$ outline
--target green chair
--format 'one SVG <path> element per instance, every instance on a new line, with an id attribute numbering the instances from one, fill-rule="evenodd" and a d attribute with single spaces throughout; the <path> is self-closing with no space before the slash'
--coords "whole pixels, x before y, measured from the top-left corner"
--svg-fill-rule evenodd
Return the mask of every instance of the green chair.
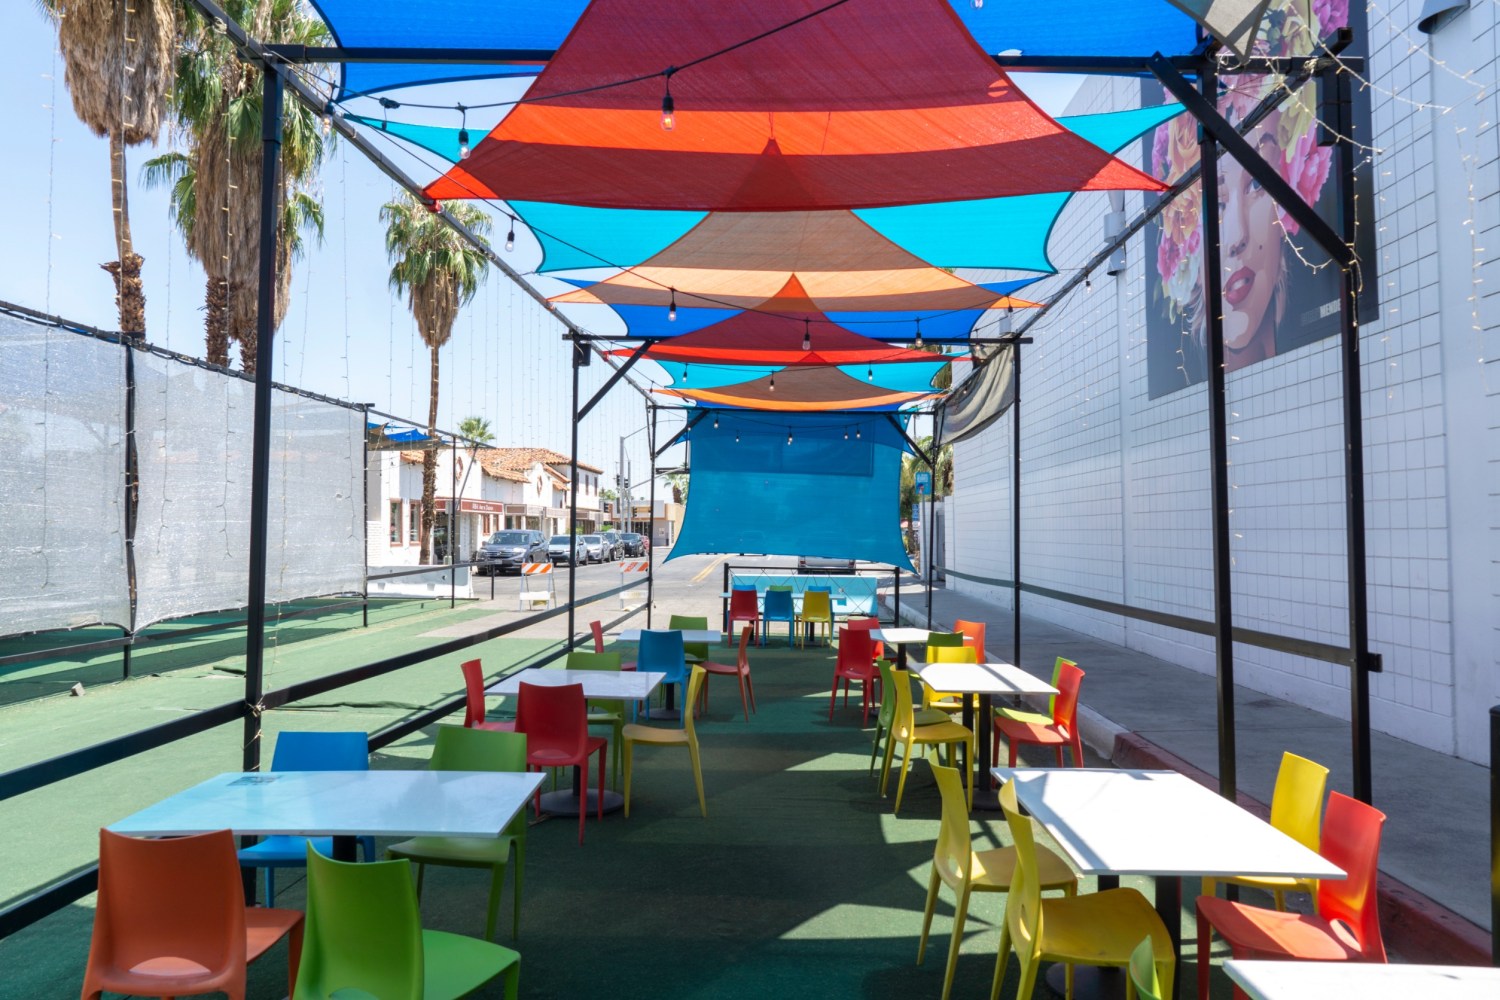
<path id="1" fill-rule="evenodd" d="M 678 615 L 670 615 L 668 630 L 708 630 L 708 617 L 697 617 Z M 704 662 L 709 658 L 709 649 L 707 643 L 684 642 L 684 650 L 689 667 Z"/>
<path id="2" fill-rule="evenodd" d="M 996 720 L 1003 719 L 1029 724 L 1046 725 L 1052 723 L 1056 695 L 1048 696 L 1047 711 L 1042 713 L 1018 707 L 1008 706 L 998 706 L 994 708 L 993 713 Z M 1058 687 L 1064 664 L 1077 667 L 1074 661 L 1058 656 L 1055 660 L 1053 673 L 1050 682 L 1054 688 Z"/>
<path id="3" fill-rule="evenodd" d="M 1148 934 L 1136 947 L 1131 955 L 1128 970 L 1129 979 L 1134 989 L 1137 1000 L 1164 1000 L 1163 992 L 1156 970 L 1152 940 Z"/>
<path id="4" fill-rule="evenodd" d="M 506 1000 L 517 998 L 520 954 L 491 942 L 445 932 L 422 929 L 407 859 L 357 864 L 329 860 L 308 846 L 307 904 L 305 937 L 293 1000 L 329 1000 L 336 996 L 364 995 L 390 1000 L 457 1000 L 504 974 Z M 484 736 L 512 734 L 480 732 Z"/>
<path id="5" fill-rule="evenodd" d="M 624 725 L 625 703 L 623 699 L 589 699 L 586 703 L 588 712 L 587 721 L 590 726 L 611 726 L 613 733 L 613 739 L 610 745 L 612 777 L 612 785 L 618 788 L 620 776 L 620 753 L 621 733 Z M 576 651 L 569 653 L 565 665 L 568 670 L 594 670 L 620 672 L 622 655 L 617 652 L 607 653 L 595 653 Z"/>
<path id="6" fill-rule="evenodd" d="M 894 682 L 892 677 L 893 665 L 888 659 L 880 658 L 875 661 L 880 672 L 882 697 L 872 748 L 870 775 L 874 775 L 875 762 L 883 739 L 888 739 L 895 714 L 896 702 L 892 688 Z M 923 708 L 915 710 L 915 723 L 920 726 L 949 721 L 949 716 L 940 710 Z M 889 765 L 885 764 L 879 779 L 884 786 Z"/>
<path id="7" fill-rule="evenodd" d="M 506 870 L 514 847 L 515 864 L 512 938 L 518 935 L 526 848 L 527 821 L 524 808 L 498 838 L 419 837 L 399 842 L 387 848 L 386 856 L 410 860 L 417 865 L 416 897 L 420 898 L 425 864 L 491 869 L 492 877 L 487 909 L 485 937 L 488 941 L 494 936 Z M 526 734 L 470 729 L 448 725 L 440 725 L 428 769 L 452 771 L 526 772 Z"/>

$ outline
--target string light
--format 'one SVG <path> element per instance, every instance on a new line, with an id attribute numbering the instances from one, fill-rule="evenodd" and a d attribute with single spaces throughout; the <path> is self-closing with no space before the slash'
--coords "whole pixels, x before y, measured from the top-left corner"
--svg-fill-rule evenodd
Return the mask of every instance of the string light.
<path id="1" fill-rule="evenodd" d="M 793 444 L 793 435 L 790 429 L 789 429 L 786 442 L 789 446 Z"/>
<path id="2" fill-rule="evenodd" d="M 867 366 L 867 381 L 873 382 L 873 369 L 871 366 Z"/>
<path id="3" fill-rule="evenodd" d="M 916 318 L 916 325 L 915 346 L 920 350 L 923 346 L 923 337 L 920 326 L 920 318 Z"/>
<path id="4" fill-rule="evenodd" d="M 717 430 L 719 427 L 719 419 L 716 413 L 713 419 L 713 428 Z"/>
<path id="5" fill-rule="evenodd" d="M 330 102 L 326 104 L 321 117 L 321 126 L 323 135 L 328 136 L 332 130 L 332 124 L 333 104 Z"/>
<path id="6" fill-rule="evenodd" d="M 465 160 L 469 158 L 471 150 L 470 147 L 470 137 L 466 127 L 466 107 L 462 104 L 458 104 L 457 107 L 461 114 L 461 127 L 458 134 L 459 150 L 460 159 Z"/>
<path id="7" fill-rule="evenodd" d="M 661 107 L 661 126 L 664 132 L 672 132 L 675 126 L 675 104 L 670 89 L 670 78 L 676 71 L 676 67 L 668 67 L 663 74 L 665 81 L 665 91 Z"/>
<path id="8" fill-rule="evenodd" d="M 735 443 L 739 444 L 740 440 L 739 433 L 740 432 L 736 431 L 735 436 Z"/>
<path id="9" fill-rule="evenodd" d="M 849 432 L 847 426 L 844 430 L 843 436 L 844 440 L 849 440 Z"/>
<path id="10" fill-rule="evenodd" d="M 509 228 L 504 246 L 505 252 L 510 252 L 514 250 L 515 240 L 515 230 L 514 232 L 515 217 L 511 215 Z"/>
<path id="11" fill-rule="evenodd" d="M 670 288 L 670 301 L 668 313 L 668 321 L 674 321 L 677 319 L 677 307 L 675 299 L 675 288 Z"/>
<path id="12" fill-rule="evenodd" d="M 1091 277 L 1085 277 L 1085 291 L 1091 293 L 1092 287 Z"/>
<path id="13" fill-rule="evenodd" d="M 769 391 L 773 393 L 775 392 L 775 377 L 774 372 L 770 375 L 769 384 Z"/>
<path id="14" fill-rule="evenodd" d="M 862 435 L 861 429 L 858 427 L 856 427 L 855 434 L 856 439 L 861 439 Z"/>
<path id="15" fill-rule="evenodd" d="M 810 333 L 810 319 L 804 319 L 805 329 L 802 345 L 802 351 L 807 352 L 811 351 Z"/>
<path id="16" fill-rule="evenodd" d="M 984 5 L 984 0 L 972 0 L 972 7 L 977 10 L 978 9 L 982 9 Z"/>

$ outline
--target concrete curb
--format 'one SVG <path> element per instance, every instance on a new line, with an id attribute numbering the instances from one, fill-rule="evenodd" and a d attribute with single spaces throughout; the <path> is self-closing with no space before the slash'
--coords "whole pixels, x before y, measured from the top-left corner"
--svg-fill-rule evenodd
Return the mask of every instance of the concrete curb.
<path id="1" fill-rule="evenodd" d="M 1486 930 L 1383 871 L 1380 875 L 1378 892 L 1383 936 L 1389 949 L 1407 959 L 1428 963 L 1485 966 L 1492 964 L 1492 937 Z M 1217 780 L 1207 772 L 1135 732 L 1130 731 L 1081 703 L 1078 708 L 1080 735 L 1089 748 L 1120 768 L 1175 770 L 1210 788 L 1217 788 Z M 1270 806 L 1242 792 L 1237 796 L 1238 805 L 1267 820 Z M 903 608 L 901 618 L 912 625 L 925 626 L 926 615 L 911 608 Z"/>

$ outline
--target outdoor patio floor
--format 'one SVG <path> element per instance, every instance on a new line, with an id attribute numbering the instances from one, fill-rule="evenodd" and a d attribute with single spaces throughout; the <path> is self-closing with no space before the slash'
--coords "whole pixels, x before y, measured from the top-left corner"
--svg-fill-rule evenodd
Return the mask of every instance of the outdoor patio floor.
<path id="1" fill-rule="evenodd" d="M 522 997 L 825 997 L 938 997 L 951 922 L 951 895 L 940 904 L 925 966 L 914 964 L 927 876 L 940 804 L 926 764 L 915 762 L 901 816 L 894 817 L 868 774 L 870 730 L 861 730 L 856 698 L 828 719 L 829 649 L 789 650 L 780 645 L 751 653 L 760 711 L 745 722 L 730 678 L 713 679 L 710 710 L 699 725 L 709 817 L 699 817 L 686 752 L 643 747 L 637 755 L 631 818 L 617 813 L 587 824 L 587 842 L 580 848 L 571 819 L 544 819 L 530 828 L 520 937 Z M 0 998 L 76 997 L 87 952 L 93 901 L 92 896 L 0 943 Z M 481 872 L 431 867 L 422 904 L 425 926 L 469 934 L 481 933 L 487 880 Z M 974 902 L 953 991 L 956 998 L 988 996 L 1004 897 L 985 896 Z M 285 946 L 251 967 L 251 998 L 285 996 Z M 421 767 L 430 751 L 431 729 L 373 756 L 376 768 Z M 305 889 L 300 873 L 287 872 L 278 881 L 280 906 L 302 907 Z M 974 823 L 976 838 L 1008 843 L 999 818 Z M 319 713 L 316 728 L 334 730 L 344 713 Z M 508 898 L 502 907 L 499 940 L 509 944 Z M 222 730 L 204 736 L 227 746 L 238 737 Z M 277 728 L 303 725 L 303 719 L 276 718 Z M 1228 995 L 1228 981 L 1216 976 L 1215 995 Z M 1015 965 L 1003 996 L 1014 996 Z M 351 729 L 364 725 L 363 715 L 349 716 Z M 1183 886 L 1188 906 L 1197 886 Z"/>

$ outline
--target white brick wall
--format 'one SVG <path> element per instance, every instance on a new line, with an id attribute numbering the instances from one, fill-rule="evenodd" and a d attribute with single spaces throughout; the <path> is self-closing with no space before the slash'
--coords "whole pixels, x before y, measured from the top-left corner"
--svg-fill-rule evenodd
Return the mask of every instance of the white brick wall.
<path id="1" fill-rule="evenodd" d="M 1494 82 L 1500 77 L 1494 4 L 1478 4 L 1431 38 L 1414 31 L 1420 0 L 1369 7 L 1380 318 L 1361 327 L 1371 647 L 1384 657 L 1385 672 L 1371 677 L 1374 727 L 1441 751 L 1487 760 L 1487 707 L 1500 701 L 1500 352 L 1500 150 Z M 1022 361 L 1022 577 L 1026 583 L 1204 620 L 1212 614 L 1206 390 L 1200 385 L 1151 401 L 1146 390 L 1144 245 L 1129 246 L 1127 271 L 1116 277 L 1095 274 L 1092 291 L 1077 289 L 1035 327 Z M 1239 626 L 1336 645 L 1348 641 L 1339 340 L 1330 338 L 1233 373 L 1228 378 L 1234 620 Z M 956 445 L 954 569 L 986 577 L 1010 578 L 1011 431 L 1009 416 L 976 439 Z M 1243 645 L 1236 647 L 1237 680 L 1250 687 L 1346 718 L 1349 698 L 1346 667 Z M 1029 613 L 1207 672 L 1212 669 L 1212 639 L 1028 595 Z M 1098 248 L 1103 195 L 1075 197 L 1054 231 L 1050 251 L 1065 274 L 1027 290 L 1040 301 Z M 1137 105 L 1134 82 L 1087 85 L 1068 113 L 1087 113 Z M 955 579 L 949 585 L 1009 604 L 1010 592 Z"/>

